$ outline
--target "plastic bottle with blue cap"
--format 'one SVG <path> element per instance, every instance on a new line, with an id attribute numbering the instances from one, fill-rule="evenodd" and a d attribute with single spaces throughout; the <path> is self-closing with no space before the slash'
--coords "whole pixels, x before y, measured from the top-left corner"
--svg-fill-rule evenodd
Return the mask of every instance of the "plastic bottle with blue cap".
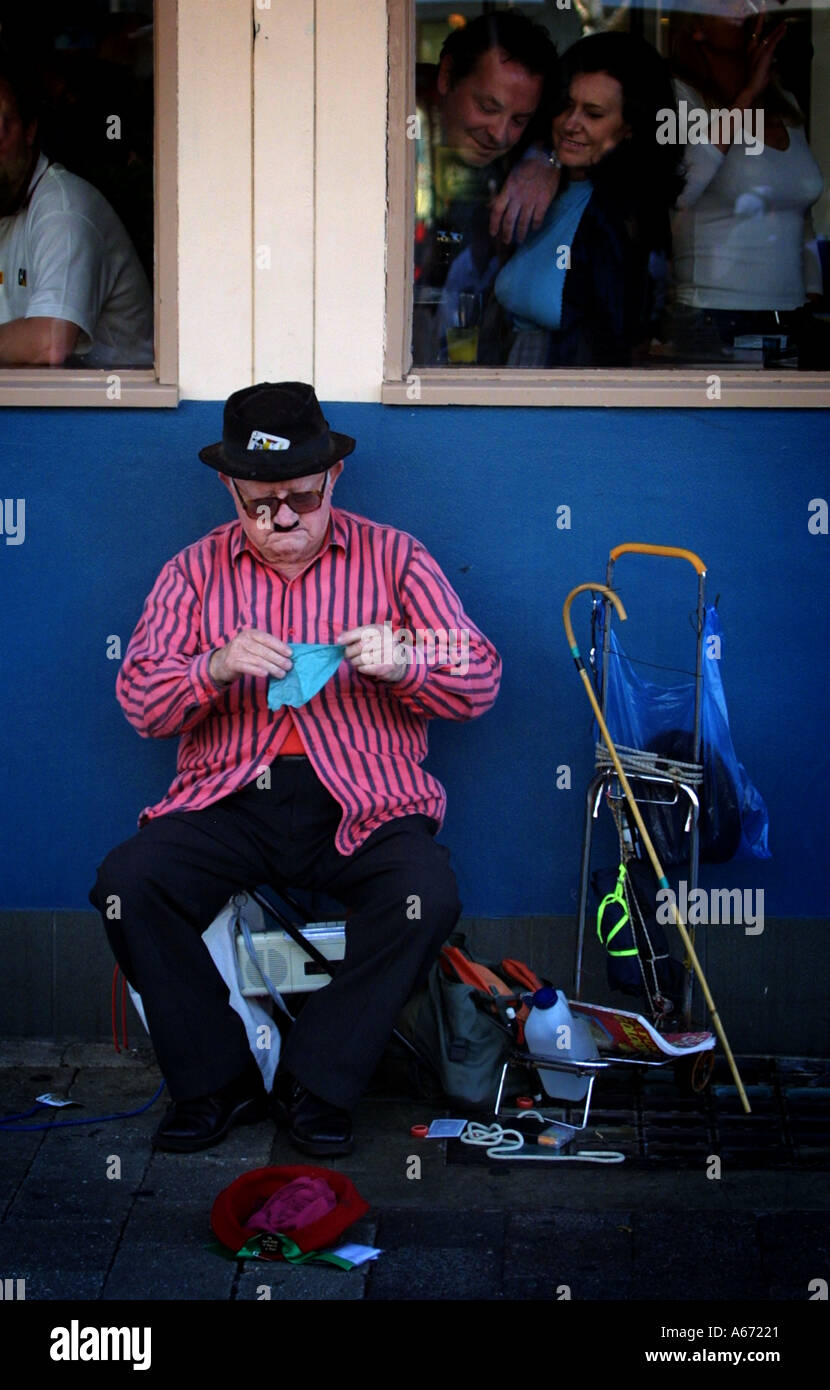
<path id="1" fill-rule="evenodd" d="M 588 1024 L 582 1019 L 573 1016 L 564 993 L 551 987 L 545 987 L 522 997 L 530 1010 L 524 1025 L 525 1042 L 530 1053 L 550 1060 L 592 1061 L 598 1058 L 598 1050 Z M 573 1073 L 539 1067 L 539 1076 L 544 1089 L 549 1097 L 570 1101 L 582 1101 L 586 1096 L 590 1078 Z"/>

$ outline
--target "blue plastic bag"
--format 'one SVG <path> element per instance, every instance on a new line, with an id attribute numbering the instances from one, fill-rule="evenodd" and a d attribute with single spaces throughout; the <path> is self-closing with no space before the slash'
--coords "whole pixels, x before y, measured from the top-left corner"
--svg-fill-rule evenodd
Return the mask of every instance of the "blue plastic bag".
<path id="1" fill-rule="evenodd" d="M 731 735 L 721 672 L 723 633 L 715 605 L 705 610 L 703 642 L 702 739 L 701 759 L 704 775 L 700 809 L 700 859 L 723 863 L 735 857 L 771 858 L 768 846 L 768 814 L 766 805 L 736 755 Z M 607 685 L 606 722 L 614 744 L 649 751 L 693 763 L 694 679 L 667 688 L 642 679 L 623 651 L 612 627 Z M 686 808 L 679 804 L 676 808 L 652 805 L 640 807 L 659 859 L 665 864 L 677 864 L 686 858 L 682 842 Z M 600 656 L 604 613 L 600 607 L 596 647 Z"/>

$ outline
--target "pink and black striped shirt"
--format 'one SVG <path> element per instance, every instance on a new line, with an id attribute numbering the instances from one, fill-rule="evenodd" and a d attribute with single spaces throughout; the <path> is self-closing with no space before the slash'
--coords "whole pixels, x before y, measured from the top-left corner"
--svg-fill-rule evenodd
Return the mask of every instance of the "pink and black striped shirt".
<path id="1" fill-rule="evenodd" d="M 119 671 L 116 694 L 128 719 L 143 737 L 180 737 L 176 777 L 163 801 L 143 810 L 138 823 L 171 811 L 201 809 L 253 782 L 278 752 L 293 721 L 318 776 L 344 810 L 335 841 L 340 853 L 350 855 L 374 829 L 389 819 L 419 812 L 442 822 L 447 798 L 441 783 L 420 767 L 427 752 L 427 719 L 434 717 L 463 720 L 481 715 L 496 701 L 502 665 L 493 646 L 466 616 L 460 600 L 431 556 L 411 535 L 333 507 L 327 542 L 302 573 L 287 581 L 252 548 L 238 520 L 223 524 L 167 562 L 149 595 Z M 347 629 L 386 622 L 416 635 L 415 656 L 401 680 L 394 684 L 361 676 L 345 658 L 324 688 L 302 707 L 268 710 L 266 678 L 244 677 L 220 689 L 208 674 L 211 653 L 246 628 L 265 629 L 286 642 L 331 643 Z M 463 634 L 464 663 L 445 641 L 430 642 L 429 634 Z M 418 633 L 427 634 L 418 657 Z"/>

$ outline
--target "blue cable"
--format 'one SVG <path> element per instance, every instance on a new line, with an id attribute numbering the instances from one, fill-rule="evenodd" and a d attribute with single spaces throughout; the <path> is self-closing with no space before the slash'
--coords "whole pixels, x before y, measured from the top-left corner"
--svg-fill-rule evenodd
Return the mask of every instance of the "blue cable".
<path id="1" fill-rule="evenodd" d="M 14 1133 L 47 1131 L 55 1128 L 80 1126 L 113 1121 L 139 1115 L 150 1109 L 164 1090 L 166 1083 L 163 1079 L 154 1096 L 146 1104 L 135 1110 L 94 1117 L 29 1126 L 10 1126 L 11 1121 L 27 1118 L 39 1110 L 53 1108 L 43 1103 L 26 1112 L 0 1118 L 0 1133 Z"/>
<path id="2" fill-rule="evenodd" d="M 28 1118 L 37 1113 L 40 1109 L 44 1108 L 43 1103 L 37 1103 L 34 1107 L 27 1111 L 2 1117 L 0 1124 Z"/>

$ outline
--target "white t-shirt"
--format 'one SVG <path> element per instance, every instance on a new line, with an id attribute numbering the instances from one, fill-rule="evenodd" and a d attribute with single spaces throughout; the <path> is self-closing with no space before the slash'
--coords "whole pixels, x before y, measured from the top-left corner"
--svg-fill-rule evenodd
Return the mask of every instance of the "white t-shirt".
<path id="1" fill-rule="evenodd" d="M 29 205 L 0 222 L 0 324 L 21 318 L 48 317 L 74 322 L 81 329 L 73 355 L 89 367 L 151 366 L 154 359 L 152 298 L 149 283 L 125 227 L 103 196 L 91 184 L 40 155 L 32 179 Z"/>
<path id="2" fill-rule="evenodd" d="M 674 277 L 678 302 L 698 307 L 738 310 L 794 310 L 804 303 L 807 292 L 821 291 L 821 277 L 809 211 L 824 187 L 821 171 L 810 151 L 803 128 L 788 126 L 789 148 L 781 151 L 764 144 L 760 153 L 750 155 L 747 144 L 734 143 L 724 155 L 715 144 L 687 144 L 683 150 L 687 182 L 672 220 Z M 683 82 L 675 81 L 677 100 L 686 100 L 690 109 L 706 107 L 700 95 Z"/>

